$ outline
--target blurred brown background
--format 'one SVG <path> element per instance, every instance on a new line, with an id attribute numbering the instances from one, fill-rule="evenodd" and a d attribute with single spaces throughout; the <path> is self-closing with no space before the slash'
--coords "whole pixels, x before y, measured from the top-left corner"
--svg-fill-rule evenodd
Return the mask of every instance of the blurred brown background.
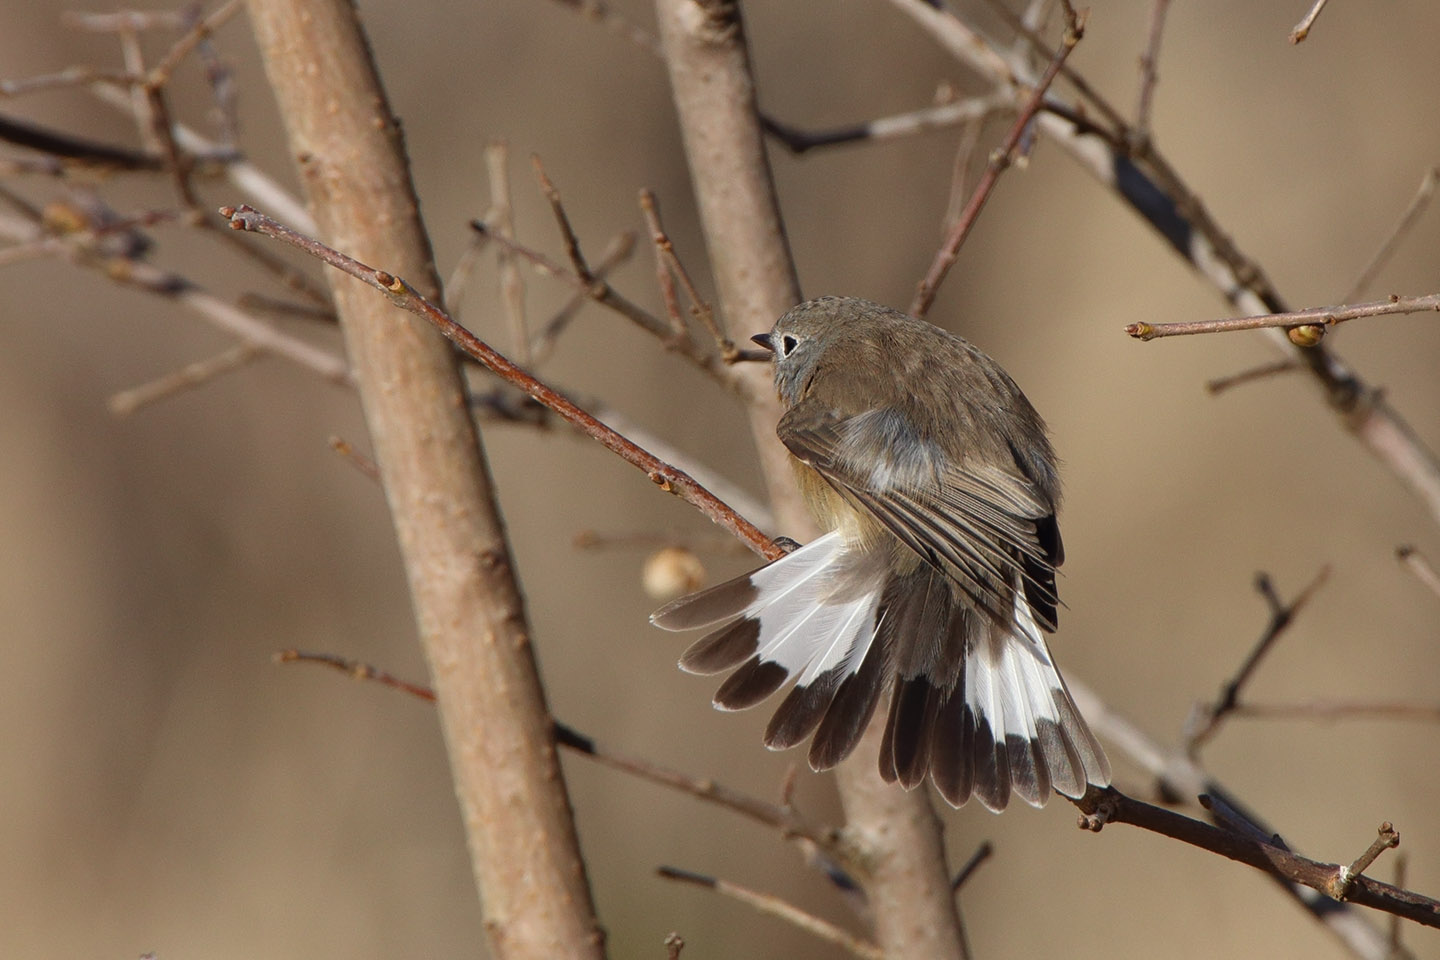
<path id="1" fill-rule="evenodd" d="M 55 262 L 5 267 L 0 341 L 0 955 L 7 957 L 316 958 L 465 957 L 485 948 L 438 728 L 427 705 L 307 667 L 273 667 L 270 653 L 286 646 L 337 652 L 424 677 L 381 493 L 326 447 L 332 433 L 367 446 L 354 397 L 274 359 L 118 421 L 105 408 L 110 394 L 225 348 L 227 339 L 174 306 Z M 1005 178 L 932 315 L 1000 358 L 1049 420 L 1066 466 L 1064 615 L 1055 648 L 1062 663 L 1159 738 L 1173 742 L 1193 701 L 1213 696 L 1259 635 L 1267 616 L 1251 578 L 1265 569 L 1289 598 L 1328 562 L 1333 577 L 1263 667 L 1250 692 L 1267 702 L 1329 696 L 1436 700 L 1440 603 L 1393 560 L 1397 543 L 1440 553 L 1433 517 L 1345 433 L 1301 375 L 1281 376 L 1210 398 L 1204 380 L 1273 359 L 1260 334 L 1135 343 L 1120 332 L 1127 322 L 1223 317 L 1223 301 L 1052 144 L 1041 143 L 1028 169 Z M 1285 40 L 1308 3 L 1174 3 L 1162 53 L 1154 126 L 1159 145 L 1295 306 L 1330 304 L 1343 294 L 1440 156 L 1438 6 L 1423 0 L 1333 3 L 1303 46 Z M 541 153 L 593 255 L 615 231 L 641 228 L 635 193 L 653 187 L 691 270 L 706 272 L 664 74 L 659 62 L 555 3 L 414 4 L 382 0 L 361 5 L 407 139 L 442 274 L 452 269 L 486 203 L 483 145 L 494 137 L 511 143 L 520 234 L 534 245 L 561 251 L 525 159 Z M 684 640 L 648 628 L 639 550 L 577 551 L 577 531 L 711 533 L 700 517 L 590 442 L 505 426 L 486 432 L 556 715 L 607 743 L 771 797 L 795 757 L 760 748 L 765 712 L 721 716 L 708 706 L 712 685 L 674 670 Z M 1124 826 L 1082 835 L 1068 803 L 992 816 L 977 807 L 944 814 L 957 861 L 988 837 L 997 851 L 961 897 L 975 956 L 1343 957 L 1342 949 L 1257 872 Z M 659 957 L 668 930 L 687 937 L 686 958 L 836 956 L 837 952 L 726 900 L 654 877 L 665 862 L 777 892 L 842 923 L 848 908 L 778 837 L 727 814 L 568 757 L 565 762 L 598 903 L 616 957 Z M 1348 862 L 1389 818 L 1402 830 L 1413 888 L 1440 893 L 1440 736 L 1427 724 L 1234 721 L 1206 752 L 1208 765 L 1304 853 Z M 957 133 L 948 130 L 885 145 L 773 158 L 804 289 L 906 304 L 939 239 Z M 974 81 L 884 2 L 750 4 L 750 35 L 764 108 L 793 123 L 820 127 L 917 107 L 946 79 L 967 91 Z M 544 373 L 608 404 L 741 483 L 758 488 L 741 412 L 730 398 L 613 315 L 587 309 Z M 1440 334 L 1425 315 L 1354 322 L 1329 341 L 1435 446 L 1440 446 Z M 3 0 L 0 73 L 12 79 L 84 63 L 119 69 L 112 40 L 62 29 L 59 5 Z M 1098 2 L 1072 64 L 1131 111 L 1150 0 Z M 295 183 L 242 16 L 218 35 L 240 81 L 244 145 L 255 162 Z M 155 258 L 229 295 L 260 283 L 219 245 L 163 228 Z M 130 141 L 125 118 L 73 92 L 9 100 L 0 109 L 94 137 Z M 1430 213 L 1367 295 L 1435 291 L 1440 215 Z M 462 319 L 505 344 L 492 271 L 474 282 Z M 121 181 L 102 188 L 122 212 L 172 203 L 164 182 Z M 192 66 L 176 80 L 177 115 L 204 130 L 207 98 Z M 647 250 L 617 280 L 627 295 L 659 308 Z M 828 780 L 804 772 L 798 799 L 816 817 L 838 817 Z M 528 275 L 532 318 L 544 318 L 568 291 Z M 1440 957 L 1434 932 L 1413 930 L 1407 940 L 1420 956 Z M 32 178 L 10 184 L 42 202 L 58 187 Z M 246 199 L 221 182 L 202 188 L 213 205 Z M 740 571 L 744 557 L 711 559 L 716 575 Z M 647 4 L 617 4 L 648 28 Z M 1117 757 L 1122 786 L 1137 773 Z"/>

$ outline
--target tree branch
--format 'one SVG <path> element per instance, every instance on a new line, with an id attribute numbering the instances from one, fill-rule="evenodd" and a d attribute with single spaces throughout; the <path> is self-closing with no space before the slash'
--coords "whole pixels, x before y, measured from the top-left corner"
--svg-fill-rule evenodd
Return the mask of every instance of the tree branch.
<path id="1" fill-rule="evenodd" d="M 740 538 L 756 552 L 772 560 L 784 554 L 769 538 L 684 472 L 654 457 L 494 350 L 398 276 L 368 266 L 312 238 L 304 236 L 246 206 L 220 208 L 234 228 L 256 232 L 291 244 L 386 295 L 391 303 L 427 321 L 468 356 L 516 386 L 627 461 L 644 471 L 657 486 L 690 502 L 714 522 Z"/>
<path id="2" fill-rule="evenodd" d="M 597 923 L 544 697 L 531 649 L 528 623 L 479 435 L 469 412 L 457 356 L 427 325 L 396 317 L 391 307 L 337 272 L 328 273 L 407 572 L 420 637 L 431 672 L 492 954 L 518 960 L 604 957 L 603 932 Z M 434 297 L 439 288 L 396 120 L 391 113 L 354 5 L 344 0 L 248 0 L 250 19 L 321 237 L 412 276 Z"/>

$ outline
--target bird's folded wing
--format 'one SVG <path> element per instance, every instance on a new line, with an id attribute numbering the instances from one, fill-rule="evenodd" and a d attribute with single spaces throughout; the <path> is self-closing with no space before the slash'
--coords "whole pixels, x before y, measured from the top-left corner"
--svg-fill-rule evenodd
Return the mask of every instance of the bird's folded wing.
<path id="1" fill-rule="evenodd" d="M 1053 522 L 1053 508 L 1016 466 L 993 464 L 973 457 L 957 462 L 913 431 L 899 412 L 884 408 L 847 417 L 821 403 L 803 401 L 789 410 L 777 426 L 778 437 L 796 458 L 818 472 L 846 500 L 875 519 L 926 562 L 953 578 L 978 605 L 1005 621 L 1013 612 L 1013 586 L 1018 573 L 1047 628 L 1054 629 L 1054 566 L 1059 562 L 1059 544 Z"/>

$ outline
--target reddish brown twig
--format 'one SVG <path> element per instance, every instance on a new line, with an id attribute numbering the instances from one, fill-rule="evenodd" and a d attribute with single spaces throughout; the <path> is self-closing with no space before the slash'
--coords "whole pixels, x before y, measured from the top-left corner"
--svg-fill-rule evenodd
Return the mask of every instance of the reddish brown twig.
<path id="1" fill-rule="evenodd" d="M 645 473 L 661 489 L 681 497 L 767 559 L 776 559 L 784 554 L 767 536 L 684 472 L 656 458 L 511 362 L 409 286 L 404 280 L 383 271 L 371 268 L 305 235 L 300 234 L 246 206 L 220 208 L 235 229 L 248 230 L 283 241 L 360 280 L 386 295 L 395 305 L 428 321 L 467 355 L 516 386 Z"/>
<path id="2" fill-rule="evenodd" d="M 679 322 L 678 302 L 675 298 L 673 284 L 668 281 L 672 276 L 678 279 L 691 303 L 691 313 L 698 318 L 709 333 L 720 351 L 721 358 L 727 363 L 732 363 L 741 358 L 742 351 L 737 348 L 718 323 L 712 308 L 700 295 L 683 263 L 675 252 L 673 243 L 663 225 L 657 201 L 652 191 L 645 189 L 640 192 L 640 205 L 651 232 L 659 263 L 661 289 L 673 322 Z M 683 324 L 677 328 L 677 335 L 685 336 Z"/>
<path id="3" fill-rule="evenodd" d="M 1062 41 L 1046 71 L 1035 86 L 1002 145 L 992 156 L 970 199 L 947 239 L 935 256 L 910 305 L 909 313 L 922 318 L 933 303 L 940 284 L 958 258 L 959 251 L 992 193 L 999 178 L 1014 161 L 1014 153 L 1043 103 L 1045 94 L 1083 34 L 1085 15 L 1077 15 L 1067 0 L 1065 4 L 1067 27 Z"/>

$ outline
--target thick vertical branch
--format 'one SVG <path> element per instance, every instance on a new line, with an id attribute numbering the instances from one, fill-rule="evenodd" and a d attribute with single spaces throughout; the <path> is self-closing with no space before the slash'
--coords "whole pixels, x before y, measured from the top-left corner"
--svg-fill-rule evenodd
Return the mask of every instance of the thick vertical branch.
<path id="1" fill-rule="evenodd" d="M 724 316 L 734 339 L 769 328 L 777 317 L 799 299 L 798 284 L 783 229 L 757 115 L 753 84 L 738 6 L 725 0 L 657 0 L 657 18 L 690 168 Z M 838 781 L 849 822 L 847 832 L 866 871 L 867 891 L 876 909 L 876 938 L 889 959 L 961 957 L 962 943 L 942 850 L 941 829 L 925 790 L 906 792 L 882 783 L 877 773 L 875 737 L 869 736 L 853 759 L 840 766 Z M 749 378 L 752 427 L 778 522 L 785 533 L 797 536 L 814 532 L 773 429 L 779 413 L 767 372 L 740 370 L 735 375 Z"/>
<path id="2" fill-rule="evenodd" d="M 454 352 L 434 329 L 401 312 L 353 278 L 328 272 L 404 560 L 422 643 L 428 658 L 493 955 L 509 958 L 599 958 L 603 950 L 530 644 L 527 622 L 480 439 L 472 425 Z M 401 272 L 432 297 L 439 289 L 396 122 L 391 115 L 353 5 L 345 0 L 249 0 L 249 11 L 321 237 L 333 247 Z"/>
<path id="3" fill-rule="evenodd" d="M 754 90 L 738 7 L 729 0 L 657 0 L 657 19 L 727 336 L 736 341 L 769 329 L 778 317 L 800 299 L 799 285 L 783 228 L 756 111 Z M 773 432 L 781 411 L 766 367 L 755 363 L 730 367 L 746 398 L 762 469 L 781 532 L 801 538 L 815 531 L 796 490 L 786 453 Z"/>

